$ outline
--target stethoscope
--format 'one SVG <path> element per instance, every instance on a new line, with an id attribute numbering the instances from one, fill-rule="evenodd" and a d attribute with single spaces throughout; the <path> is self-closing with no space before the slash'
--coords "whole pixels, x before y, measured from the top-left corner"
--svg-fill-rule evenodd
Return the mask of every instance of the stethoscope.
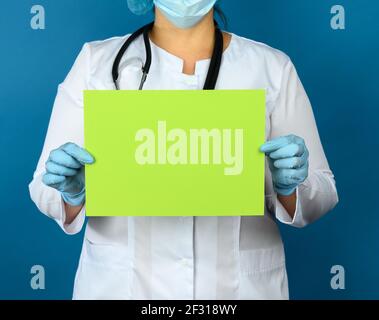
<path id="1" fill-rule="evenodd" d="M 135 39 L 142 35 L 144 40 L 146 55 L 146 59 L 145 63 L 142 67 L 142 75 L 138 91 L 139 90 L 142 90 L 145 82 L 149 73 L 152 58 L 150 41 L 149 40 L 149 33 L 155 23 L 153 22 L 142 27 L 133 33 L 125 42 L 119 51 L 117 55 L 113 64 L 112 71 L 112 76 L 113 80 L 116 90 L 119 90 L 118 77 L 119 79 L 119 69 L 120 63 L 126 51 Z M 205 83 L 203 89 L 206 90 L 214 90 L 216 85 L 221 65 L 222 56 L 223 52 L 223 35 L 216 22 L 215 23 L 215 43 L 211 60 L 208 72 Z"/>

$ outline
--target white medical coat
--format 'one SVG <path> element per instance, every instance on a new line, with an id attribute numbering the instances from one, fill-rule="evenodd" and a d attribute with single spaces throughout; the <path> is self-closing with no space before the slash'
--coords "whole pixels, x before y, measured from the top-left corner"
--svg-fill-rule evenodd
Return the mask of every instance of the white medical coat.
<path id="1" fill-rule="evenodd" d="M 88 217 L 80 260 L 75 279 L 73 299 L 288 299 L 288 288 L 283 247 L 276 221 L 302 228 L 333 208 L 338 201 L 333 174 L 329 168 L 319 137 L 311 105 L 290 59 L 283 53 L 266 45 L 232 34 L 231 43 L 224 53 L 216 89 L 267 89 L 266 134 L 267 139 L 289 134 L 294 134 L 304 138 L 310 154 L 308 179 L 298 187 L 296 211 L 293 220 L 278 200 L 273 190 L 270 172 L 266 164 L 265 205 L 265 217 L 181 217 L 179 212 L 177 217 Z M 111 68 L 117 53 L 127 36 L 85 44 L 69 74 L 59 87 L 42 153 L 29 188 L 31 197 L 41 212 L 54 219 L 67 234 L 77 234 L 85 223 L 85 207 L 71 224 L 64 224 L 65 216 L 64 204 L 58 191 L 43 184 L 42 177 L 45 171 L 45 163 L 51 151 L 69 141 L 83 146 L 83 89 L 114 89 L 111 73 Z M 194 75 L 182 74 L 183 61 L 151 42 L 152 50 L 152 65 L 144 89 L 182 89 L 195 90 L 202 89 L 209 66 L 210 59 L 198 61 Z M 145 49 L 141 36 L 129 48 L 121 63 L 120 89 L 137 89 L 141 78 L 141 65 L 145 60 Z"/>

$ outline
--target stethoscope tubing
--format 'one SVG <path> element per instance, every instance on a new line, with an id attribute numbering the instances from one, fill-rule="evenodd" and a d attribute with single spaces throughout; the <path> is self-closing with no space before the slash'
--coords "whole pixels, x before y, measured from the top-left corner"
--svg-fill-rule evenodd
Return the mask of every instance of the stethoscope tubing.
<path id="1" fill-rule="evenodd" d="M 119 68 L 121 61 L 127 50 L 130 46 L 139 36 L 143 35 L 144 42 L 145 46 L 146 58 L 144 65 L 142 67 L 142 76 L 138 90 L 142 90 L 148 76 L 150 70 L 152 59 L 151 45 L 149 38 L 149 33 L 155 23 L 153 21 L 134 32 L 124 43 L 117 54 L 112 67 L 112 77 L 116 90 L 121 90 L 118 83 L 119 77 Z M 214 90 L 217 82 L 222 61 L 223 49 L 223 35 L 216 22 L 215 23 L 215 42 L 213 52 L 203 90 Z"/>

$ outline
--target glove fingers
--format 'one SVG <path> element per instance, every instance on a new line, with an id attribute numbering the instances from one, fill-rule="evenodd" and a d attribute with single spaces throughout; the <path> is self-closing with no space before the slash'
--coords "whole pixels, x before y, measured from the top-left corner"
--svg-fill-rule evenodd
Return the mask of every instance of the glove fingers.
<path id="1" fill-rule="evenodd" d="M 74 169 L 78 169 L 82 167 L 82 164 L 75 159 L 71 156 L 62 150 L 61 149 L 57 149 L 57 150 L 52 151 L 50 155 L 49 160 L 59 165 L 69 168 Z"/>
<path id="2" fill-rule="evenodd" d="M 63 176 L 53 174 L 49 173 L 47 173 L 43 176 L 42 180 L 44 184 L 48 186 L 53 187 L 60 184 L 64 182 L 66 178 Z"/>
<path id="3" fill-rule="evenodd" d="M 285 185 L 288 186 L 296 184 L 298 184 L 304 180 L 303 176 L 304 178 L 303 172 L 299 171 L 301 170 L 289 169 L 282 169 L 278 175 L 277 178 L 277 183 L 281 185 Z"/>
<path id="4" fill-rule="evenodd" d="M 79 162 L 83 165 L 87 164 L 91 164 L 94 162 L 94 158 L 84 149 L 73 143 L 68 143 L 62 146 L 62 150 Z"/>
<path id="5" fill-rule="evenodd" d="M 303 139 L 295 135 L 288 135 L 286 136 L 282 136 L 268 141 L 260 147 L 260 151 L 262 152 L 269 153 L 273 152 L 290 144 L 295 144 L 302 145 L 304 146 L 305 144 Z"/>
<path id="6" fill-rule="evenodd" d="M 260 147 L 260 151 L 266 153 L 270 153 L 275 151 L 289 144 L 290 143 L 289 140 L 288 136 L 286 136 L 282 137 L 276 138 L 267 142 Z"/>
<path id="7" fill-rule="evenodd" d="M 293 158 L 288 158 L 276 160 L 273 164 L 275 168 L 280 169 L 293 169 L 302 167 L 305 163 L 305 161 L 303 157 L 291 157 Z"/>
<path id="8" fill-rule="evenodd" d="M 48 161 L 46 164 L 46 168 L 47 172 L 53 174 L 63 176 L 73 176 L 77 174 L 78 172 L 79 171 L 65 166 L 63 166 L 52 161 Z"/>
<path id="9" fill-rule="evenodd" d="M 292 157 L 301 156 L 304 152 L 304 146 L 295 143 L 291 143 L 269 154 L 270 159 L 283 159 Z"/>

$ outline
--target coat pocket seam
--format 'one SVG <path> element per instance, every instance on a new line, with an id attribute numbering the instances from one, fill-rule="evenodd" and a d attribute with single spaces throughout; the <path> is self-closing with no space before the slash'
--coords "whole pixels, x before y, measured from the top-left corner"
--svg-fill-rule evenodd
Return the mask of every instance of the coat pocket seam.
<path id="1" fill-rule="evenodd" d="M 282 244 L 273 248 L 261 249 L 244 250 L 240 251 L 240 271 L 242 275 L 254 275 L 271 272 L 285 267 L 285 258 Z"/>

